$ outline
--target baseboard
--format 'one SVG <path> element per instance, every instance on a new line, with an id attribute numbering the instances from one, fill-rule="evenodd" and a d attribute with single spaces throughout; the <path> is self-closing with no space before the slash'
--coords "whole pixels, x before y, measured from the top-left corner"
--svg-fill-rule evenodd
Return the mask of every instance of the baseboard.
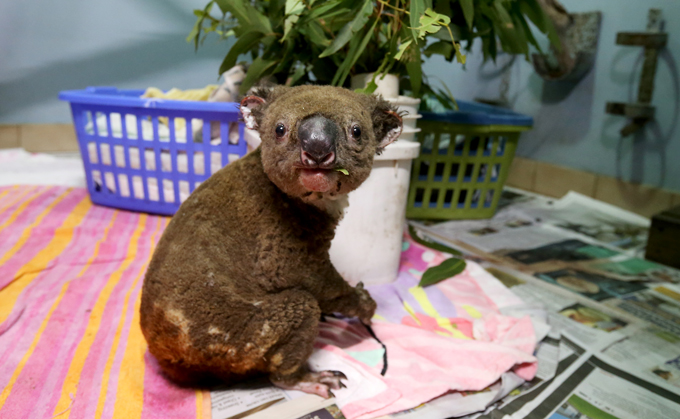
<path id="1" fill-rule="evenodd" d="M 555 165 L 535 160 L 519 157 L 514 158 L 506 184 L 518 188 L 557 198 L 561 197 L 569 191 L 572 190 L 644 216 L 649 217 L 672 207 L 680 205 L 680 193 L 646 185 L 637 184 L 606 176 Z"/>
<path id="2" fill-rule="evenodd" d="M 72 124 L 18 124 L 16 125 L 0 125 L 0 148 L 13 148 L 20 147 L 32 152 L 69 152 L 78 151 L 78 147 L 77 138 Z"/>
<path id="3" fill-rule="evenodd" d="M 650 186 L 631 183 L 611 177 L 587 172 L 520 157 L 514 158 L 507 181 L 507 185 L 558 198 L 572 190 L 648 217 L 680 204 L 680 193 Z M 74 129 L 72 124 L 19 124 L 15 125 L 0 125 L 0 148 L 11 148 L 20 147 L 32 152 L 78 152 L 78 145 Z"/>

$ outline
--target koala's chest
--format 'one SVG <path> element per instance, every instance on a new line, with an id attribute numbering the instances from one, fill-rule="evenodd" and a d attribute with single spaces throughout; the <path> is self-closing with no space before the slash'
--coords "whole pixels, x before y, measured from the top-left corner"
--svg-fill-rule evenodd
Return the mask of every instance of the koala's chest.
<path id="1" fill-rule="evenodd" d="M 274 226 L 270 224 L 259 236 L 257 263 L 257 274 L 276 281 L 312 273 L 328 259 L 328 251 L 334 232 L 334 225 L 327 220 L 311 214 L 283 211 Z"/>

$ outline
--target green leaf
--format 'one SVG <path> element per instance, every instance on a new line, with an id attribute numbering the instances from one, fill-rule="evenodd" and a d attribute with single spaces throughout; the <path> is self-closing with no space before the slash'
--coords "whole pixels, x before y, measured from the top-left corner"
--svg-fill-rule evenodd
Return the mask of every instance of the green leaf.
<path id="1" fill-rule="evenodd" d="M 452 42 L 448 41 L 439 41 L 429 45 L 423 52 L 426 57 L 430 57 L 435 54 L 442 55 L 448 60 L 452 59 L 454 52 L 454 47 Z"/>
<path id="2" fill-rule="evenodd" d="M 332 0 L 324 3 L 317 7 L 312 9 L 305 17 L 305 21 L 312 20 L 322 19 L 326 19 L 330 16 L 327 15 L 328 12 L 333 10 L 336 7 L 341 4 L 342 0 Z M 347 9 L 342 9 L 347 11 Z"/>
<path id="3" fill-rule="evenodd" d="M 347 56 L 341 65 L 333 80 L 332 84 L 335 86 L 342 86 L 349 73 L 359 57 L 372 37 L 373 31 L 379 20 L 379 17 L 368 30 L 361 41 L 358 45 L 352 40 Z"/>
<path id="4" fill-rule="evenodd" d="M 211 10 L 214 3 L 213 0 L 207 4 L 203 10 L 197 9 L 194 10 L 194 15 L 197 16 L 197 20 L 192 30 L 185 41 L 190 42 L 193 38 L 195 49 L 198 49 L 201 29 L 202 29 L 204 20 L 209 14 Z"/>
<path id="5" fill-rule="evenodd" d="M 469 29 L 472 30 L 473 26 L 474 16 L 474 7 L 473 0 L 460 0 L 460 4 L 467 24 Z"/>
<path id="6" fill-rule="evenodd" d="M 252 63 L 249 67 L 245 77 L 240 87 L 240 93 L 244 94 L 257 82 L 262 78 L 267 75 L 267 71 L 277 64 L 278 60 L 266 60 L 261 57 L 257 57 Z"/>
<path id="7" fill-rule="evenodd" d="M 413 39 L 411 39 L 405 42 L 400 45 L 397 53 L 394 57 L 395 60 L 400 60 L 403 54 L 409 46 L 413 41 Z"/>
<path id="8" fill-rule="evenodd" d="M 308 70 L 307 69 L 304 65 L 298 65 L 300 66 L 296 67 L 294 72 L 287 81 L 286 85 L 290 86 L 294 86 L 299 79 L 305 75 Z"/>
<path id="9" fill-rule="evenodd" d="M 301 26 L 299 29 L 300 33 L 306 36 L 314 44 L 322 48 L 328 47 L 331 42 L 326 36 L 322 28 L 319 23 L 315 21 L 311 21 L 305 26 Z"/>
<path id="10" fill-rule="evenodd" d="M 249 0 L 215 0 L 223 13 L 231 13 L 232 16 L 237 19 L 239 23 L 239 27 L 248 32 L 254 31 L 258 31 L 264 34 L 268 34 L 272 32 L 271 24 L 270 23 L 266 16 L 261 13 L 251 4 Z"/>
<path id="11" fill-rule="evenodd" d="M 246 0 L 215 0 L 222 12 L 223 13 L 230 13 L 238 20 L 242 23 L 248 23 L 248 15 L 246 7 Z"/>
<path id="12" fill-rule="evenodd" d="M 409 11 L 410 13 L 409 17 L 410 21 L 410 25 L 413 39 L 418 39 L 418 33 L 415 28 L 419 25 L 421 17 L 424 15 L 426 9 L 426 5 L 424 0 L 411 0 L 410 5 Z"/>
<path id="13" fill-rule="evenodd" d="M 555 27 L 551 19 L 546 14 L 543 9 L 537 1 L 538 0 L 521 0 L 520 5 L 520 9 L 541 32 L 545 33 L 553 46 L 559 51 L 561 47 L 561 41 L 560 41 Z"/>
<path id="14" fill-rule="evenodd" d="M 302 0 L 286 0 L 285 8 L 285 12 L 286 18 L 284 24 L 284 35 L 279 42 L 284 42 L 293 26 L 299 19 L 300 14 L 304 11 L 305 8 Z"/>
<path id="15" fill-rule="evenodd" d="M 300 15 L 300 14 L 304 9 L 305 8 L 304 3 L 302 0 L 286 0 L 285 7 L 285 14 L 288 15 Z"/>
<path id="16" fill-rule="evenodd" d="M 322 58 L 330 55 L 336 52 L 347 44 L 352 39 L 353 35 L 364 27 L 369 18 L 369 17 L 373 10 L 373 2 L 370 0 L 365 0 L 363 5 L 358 13 L 353 20 L 347 23 L 340 31 L 329 47 L 318 56 Z"/>
<path id="17" fill-rule="evenodd" d="M 239 56 L 247 53 L 256 45 L 257 45 L 264 36 L 265 35 L 260 32 L 251 31 L 241 35 L 231 48 L 221 64 L 219 70 L 220 75 L 231 68 L 235 65 Z"/>
<path id="18" fill-rule="evenodd" d="M 419 96 L 422 82 L 422 64 L 420 54 L 420 50 L 414 57 L 417 59 L 406 62 L 405 65 L 411 84 L 411 88 L 414 96 L 417 97 Z"/>
<path id="19" fill-rule="evenodd" d="M 462 54 L 461 50 L 460 49 L 460 44 L 458 43 L 454 43 L 456 58 L 457 58 L 457 62 L 461 64 L 465 64 L 466 62 L 466 56 Z"/>
<path id="20" fill-rule="evenodd" d="M 372 80 L 371 80 L 367 83 L 366 87 L 359 89 L 355 89 L 356 94 L 357 93 L 365 94 L 369 95 L 372 94 L 377 90 L 378 86 L 375 82 L 373 78 Z"/>
<path id="21" fill-rule="evenodd" d="M 424 273 L 418 285 L 423 287 L 435 284 L 441 281 L 452 277 L 459 274 L 465 270 L 466 266 L 465 260 L 455 258 L 451 258 L 443 261 L 440 265 L 428 268 Z"/>
<path id="22" fill-rule="evenodd" d="M 421 245 L 438 251 L 455 255 L 461 256 L 462 254 L 461 252 L 445 245 L 429 240 L 425 240 L 419 236 L 416 230 L 413 226 L 409 224 L 408 229 L 410 237 L 417 243 Z"/>
<path id="23" fill-rule="evenodd" d="M 340 168 L 335 170 L 338 171 L 344 174 L 345 175 L 349 175 L 349 173 L 346 169 Z"/>

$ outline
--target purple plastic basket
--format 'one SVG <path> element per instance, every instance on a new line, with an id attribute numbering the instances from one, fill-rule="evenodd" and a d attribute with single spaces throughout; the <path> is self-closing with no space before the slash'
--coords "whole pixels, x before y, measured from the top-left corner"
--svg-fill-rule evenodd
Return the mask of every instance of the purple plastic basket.
<path id="1" fill-rule="evenodd" d="M 194 101 L 182 101 L 140 98 L 144 90 L 121 90 L 111 87 L 90 87 L 84 90 L 61 91 L 58 98 L 71 103 L 74 124 L 84 165 L 89 193 L 94 203 L 115 208 L 156 214 L 171 215 L 176 212 L 183 199 L 216 170 L 246 154 L 247 146 L 244 137 L 244 125 L 240 123 L 237 104 Z M 210 138 L 217 130 L 213 128 L 219 126 L 219 136 Z M 179 127 L 184 120 L 185 128 Z"/>

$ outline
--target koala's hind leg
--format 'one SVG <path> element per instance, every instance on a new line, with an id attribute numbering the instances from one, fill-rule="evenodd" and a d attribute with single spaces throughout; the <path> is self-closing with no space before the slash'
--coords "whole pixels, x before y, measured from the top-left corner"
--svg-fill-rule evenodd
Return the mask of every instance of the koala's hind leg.
<path id="1" fill-rule="evenodd" d="M 268 361 L 268 371 L 271 382 L 281 388 L 298 390 L 319 395 L 327 398 L 332 395 L 331 389 L 336 389 L 342 386 L 340 379 L 345 378 L 344 374 L 334 371 L 312 372 L 308 370 L 306 363 L 313 350 L 313 345 L 318 333 L 318 324 L 321 313 L 316 299 L 306 291 L 294 290 L 287 290 L 275 295 L 268 296 L 260 305 L 261 311 L 251 319 L 251 323 L 262 327 L 260 334 L 255 334 L 254 342 L 256 347 L 269 347 L 265 357 Z"/>

